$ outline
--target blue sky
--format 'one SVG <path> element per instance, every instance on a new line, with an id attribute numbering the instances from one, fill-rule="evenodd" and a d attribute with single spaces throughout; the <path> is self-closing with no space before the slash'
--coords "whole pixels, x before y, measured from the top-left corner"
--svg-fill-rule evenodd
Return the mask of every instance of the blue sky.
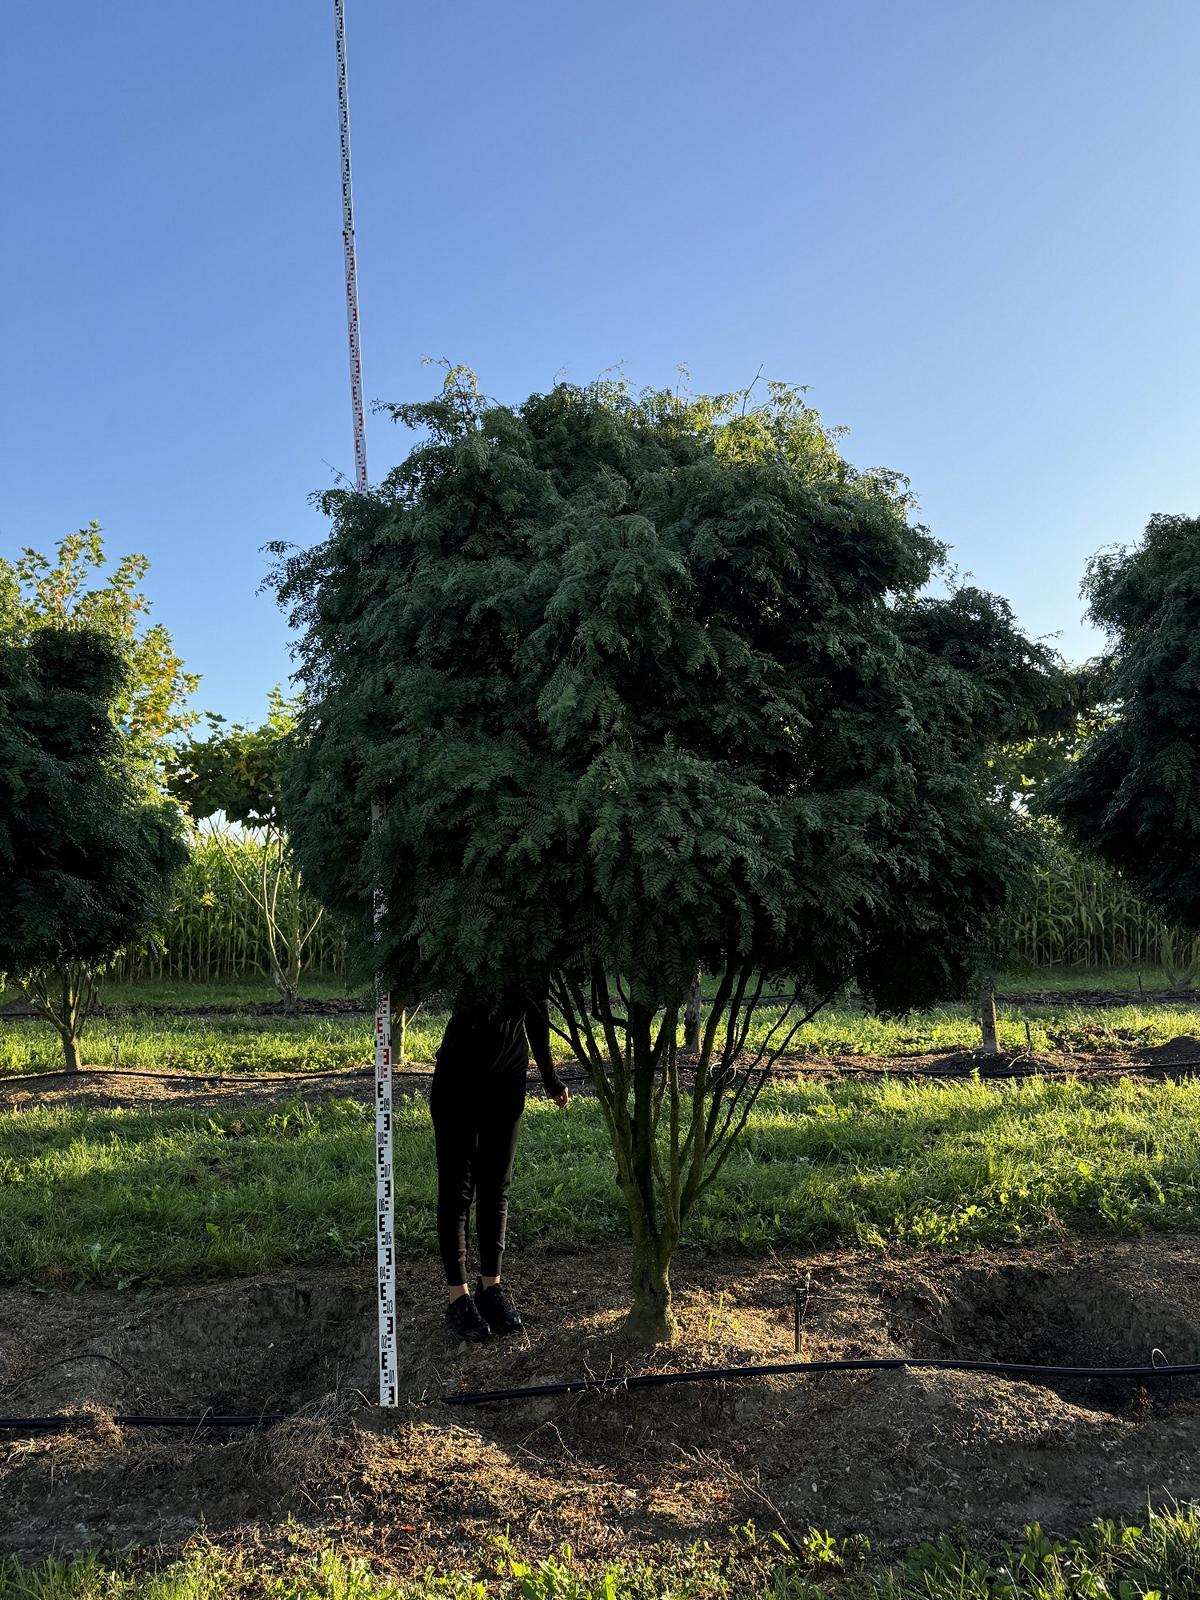
<path id="1" fill-rule="evenodd" d="M 850 459 L 906 471 L 931 527 L 978 582 L 1010 597 L 1024 625 L 1078 659 L 1095 648 L 1077 592 L 1084 561 L 1098 547 L 1135 538 L 1153 511 L 1200 511 L 1199 123 L 1200 9 L 1192 0 L 824 0 L 520 0 L 426 4 L 347 0 L 365 382 L 368 399 L 418 398 L 437 383 L 424 355 L 471 363 L 488 393 L 515 400 L 563 375 L 584 381 L 619 362 L 633 382 L 671 383 L 681 362 L 701 390 L 742 386 L 757 372 L 805 384 L 827 420 L 848 425 Z M 316 540 L 323 527 L 306 496 L 354 467 L 345 369 L 332 0 L 49 0 L 8 14 L 0 112 L 7 161 L 0 281 L 0 552 L 40 546 L 95 517 L 114 551 L 147 551 L 155 610 L 204 679 L 199 704 L 251 718 L 289 668 L 286 630 L 260 584 L 267 539 Z M 392 423 L 369 420 L 370 473 L 380 478 L 405 449 Z"/>

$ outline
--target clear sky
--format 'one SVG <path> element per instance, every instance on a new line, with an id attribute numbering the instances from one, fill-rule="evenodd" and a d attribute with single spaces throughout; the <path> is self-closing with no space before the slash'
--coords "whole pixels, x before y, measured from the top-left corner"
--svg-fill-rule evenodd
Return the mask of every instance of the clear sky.
<path id="1" fill-rule="evenodd" d="M 1200 116 L 1200 7 L 1195 0 L 735 0 L 347 0 L 365 380 L 368 399 L 419 398 L 437 383 L 423 355 L 470 363 L 489 393 L 513 401 L 563 375 L 583 382 L 618 363 L 635 383 L 671 383 L 681 362 L 701 390 L 743 386 L 757 372 L 805 384 L 827 420 L 848 425 L 850 459 L 906 471 L 931 527 L 978 582 L 1010 597 L 1024 626 L 1079 658 L 1094 649 L 1077 590 L 1088 554 L 1136 537 L 1153 511 L 1200 512 Z M 323 527 L 306 497 L 353 467 L 344 334 L 332 0 L 46 0 L 6 10 L 0 88 L 5 180 L 0 265 L 0 552 L 40 546 L 95 517 L 115 552 L 147 551 L 155 610 L 203 678 L 200 705 L 251 718 L 289 668 L 286 631 L 260 584 L 265 540 L 314 541 Z M 380 478 L 404 451 L 394 424 L 368 421 L 371 476 Z"/>

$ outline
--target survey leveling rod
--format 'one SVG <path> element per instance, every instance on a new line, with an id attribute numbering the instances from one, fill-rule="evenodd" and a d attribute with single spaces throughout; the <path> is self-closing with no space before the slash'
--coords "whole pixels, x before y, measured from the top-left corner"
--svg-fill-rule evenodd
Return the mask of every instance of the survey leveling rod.
<path id="1" fill-rule="evenodd" d="M 374 1052 L 376 1103 L 376 1206 L 380 1406 L 395 1407 L 398 1399 L 396 1330 L 393 1159 L 393 1073 L 390 997 L 377 977 Z M 343 0 L 334 0 L 338 83 L 346 302 L 357 490 L 365 493 L 368 487 L 354 233 L 344 7 Z M 376 938 L 385 912 L 383 893 L 377 889 L 372 900 Z M 383 805 L 377 800 L 372 805 L 372 827 L 378 829 L 383 819 Z"/>

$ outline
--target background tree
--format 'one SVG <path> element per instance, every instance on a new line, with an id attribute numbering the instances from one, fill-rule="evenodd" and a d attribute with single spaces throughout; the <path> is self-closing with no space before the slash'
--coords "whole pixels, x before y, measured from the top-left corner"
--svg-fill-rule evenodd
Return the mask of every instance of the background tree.
<path id="1" fill-rule="evenodd" d="M 994 742 L 987 758 L 993 802 L 1029 821 L 1030 872 L 1053 851 L 1054 841 L 1045 825 L 1034 824 L 1038 798 L 1048 781 L 1070 761 L 1103 716 L 1102 695 L 1103 674 L 1093 665 L 1066 670 L 1051 651 L 1043 648 L 1022 673 L 1010 679 L 1002 672 L 986 713 Z M 981 1053 L 992 1056 L 1000 1053 L 995 989 L 999 970 L 1010 962 L 1013 952 L 1011 918 L 996 917 L 989 940 L 993 953 L 991 962 L 980 971 L 976 1004 L 981 1026 Z M 974 640 L 982 673 L 986 678 L 986 639 Z"/>
<path id="2" fill-rule="evenodd" d="M 270 693 L 267 720 L 257 728 L 226 722 L 223 716 L 208 714 L 209 735 L 181 742 L 168 756 L 168 788 L 197 824 L 206 822 L 244 893 L 258 906 L 263 915 L 273 979 L 289 1012 L 296 1007 L 309 944 L 324 912 L 304 891 L 303 880 L 281 821 L 280 800 L 283 770 L 293 746 L 298 702 L 286 698 L 278 687 Z M 257 871 L 251 871 L 244 851 L 232 834 L 230 825 L 246 832 L 257 847 Z"/>
<path id="3" fill-rule="evenodd" d="M 51 557 L 28 548 L 12 563 L 0 557 L 0 626 L 27 640 L 40 628 L 74 624 L 104 632 L 117 643 L 127 664 L 121 687 L 112 703 L 112 715 L 128 735 L 132 754 L 158 762 L 170 737 L 194 725 L 198 718 L 186 705 L 199 683 L 199 676 L 187 672 L 166 627 L 149 621 L 150 603 L 141 586 L 150 562 L 143 554 L 125 554 L 109 569 L 100 526 L 94 523 L 61 539 Z"/>
<path id="4" fill-rule="evenodd" d="M 1112 695 L 1112 662 L 1107 657 L 1062 670 L 1049 700 L 1014 729 L 1009 725 L 1004 731 L 1013 737 L 1001 741 L 988 759 L 996 787 L 997 799 L 1038 817 L 1044 813 L 1043 798 L 1051 781 L 1067 769 L 1088 742 L 1110 720 Z"/>
<path id="5" fill-rule="evenodd" d="M 351 918 L 361 971 L 382 965 L 401 996 L 476 982 L 550 978 L 561 1032 L 589 1071 L 610 1136 L 633 1239 L 631 1333 L 648 1341 L 672 1336 L 669 1263 L 686 1222 L 736 1145 L 770 1066 L 817 1009 L 852 981 L 881 1011 L 903 1011 L 967 992 L 987 951 L 988 926 L 1024 867 L 1027 829 L 994 800 L 986 761 L 1007 703 L 1054 679 L 1050 656 L 1021 638 L 1003 604 L 973 590 L 942 600 L 918 599 L 942 552 L 912 521 L 902 478 L 854 471 L 797 390 L 770 385 L 765 401 L 562 386 L 515 409 L 484 403 L 465 374 L 452 373 L 440 400 L 394 411 L 429 434 L 375 494 L 327 493 L 331 539 L 281 562 L 276 581 L 301 635 L 304 736 L 284 790 L 294 847 L 317 894 Z M 712 982 L 695 1062 L 680 1071 L 679 1015 L 697 969 Z M 371 938 L 371 887 L 380 883 L 388 906 L 377 948 Z M 796 998 L 761 1020 L 759 999 L 776 982 Z M 387 800 L 383 827 L 370 829 L 372 796 Z"/>
<path id="6" fill-rule="evenodd" d="M 173 874 L 185 859 L 176 810 L 149 792 L 142 767 L 112 715 L 126 690 L 126 662 L 112 638 L 94 629 L 40 626 L 26 645 L 0 639 L 0 945 L 0 970 L 21 981 L 31 1001 L 60 1032 L 68 1071 L 80 1066 L 80 1038 L 93 1000 L 95 971 L 148 929 L 166 906 Z"/>
<path id="7" fill-rule="evenodd" d="M 1092 620 L 1106 631 L 1110 644 L 1112 715 L 1047 789 L 1046 804 L 1073 843 L 1110 863 L 1166 920 L 1200 932 L 1200 518 L 1160 515 L 1151 519 L 1142 542 L 1133 548 L 1103 553 L 1092 560 L 1084 585 Z"/>

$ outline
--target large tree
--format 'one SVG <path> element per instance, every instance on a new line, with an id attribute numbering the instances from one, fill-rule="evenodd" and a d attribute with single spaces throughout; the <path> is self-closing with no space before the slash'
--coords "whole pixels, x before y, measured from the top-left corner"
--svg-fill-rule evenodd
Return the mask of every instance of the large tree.
<path id="1" fill-rule="evenodd" d="M 85 628 L 48 626 L 37 629 L 28 644 L 0 635 L 0 971 L 21 982 L 34 1003 L 61 1034 L 68 1071 L 80 1066 L 80 1037 L 93 996 L 95 970 L 144 933 L 164 911 L 173 875 L 185 858 L 177 812 L 149 790 L 143 766 L 111 713 L 126 691 L 128 663 L 108 634 Z"/>
<path id="2" fill-rule="evenodd" d="M 967 992 L 986 949 L 990 921 L 1022 867 L 1025 829 L 1009 808 L 995 805 L 986 760 L 1010 701 L 1042 689 L 1055 673 L 1049 656 L 1020 637 L 1004 604 L 974 590 L 920 599 L 942 550 L 912 518 L 903 480 L 887 472 L 856 473 L 799 392 L 773 385 L 765 402 L 561 386 L 514 409 L 484 402 L 461 374 L 452 374 L 441 399 L 395 412 L 428 436 L 374 493 L 328 493 L 332 536 L 311 552 L 283 556 L 277 583 L 299 629 L 307 710 L 285 797 L 294 847 L 317 894 L 353 919 L 363 971 L 379 963 L 400 995 L 522 978 L 550 980 L 563 1035 L 588 1070 L 611 1138 L 634 1243 L 631 1332 L 648 1341 L 672 1335 L 668 1265 L 685 1223 L 730 1154 L 771 1065 L 808 1016 L 852 981 L 882 1010 L 901 1011 Z M 679 1017 L 697 969 L 711 979 L 696 1060 L 680 1063 Z M 760 995 L 779 986 L 796 998 L 762 1021 Z M 369 909 L 376 884 L 387 908 L 375 941 Z M 372 801 L 386 809 L 373 831 Z"/>
<path id="3" fill-rule="evenodd" d="M 1139 546 L 1100 554 L 1090 564 L 1084 587 L 1092 619 L 1109 635 L 1110 716 L 1048 790 L 1047 803 L 1074 844 L 1107 860 L 1164 918 L 1195 931 L 1200 930 L 1200 518 L 1160 515 L 1152 519 Z"/>

